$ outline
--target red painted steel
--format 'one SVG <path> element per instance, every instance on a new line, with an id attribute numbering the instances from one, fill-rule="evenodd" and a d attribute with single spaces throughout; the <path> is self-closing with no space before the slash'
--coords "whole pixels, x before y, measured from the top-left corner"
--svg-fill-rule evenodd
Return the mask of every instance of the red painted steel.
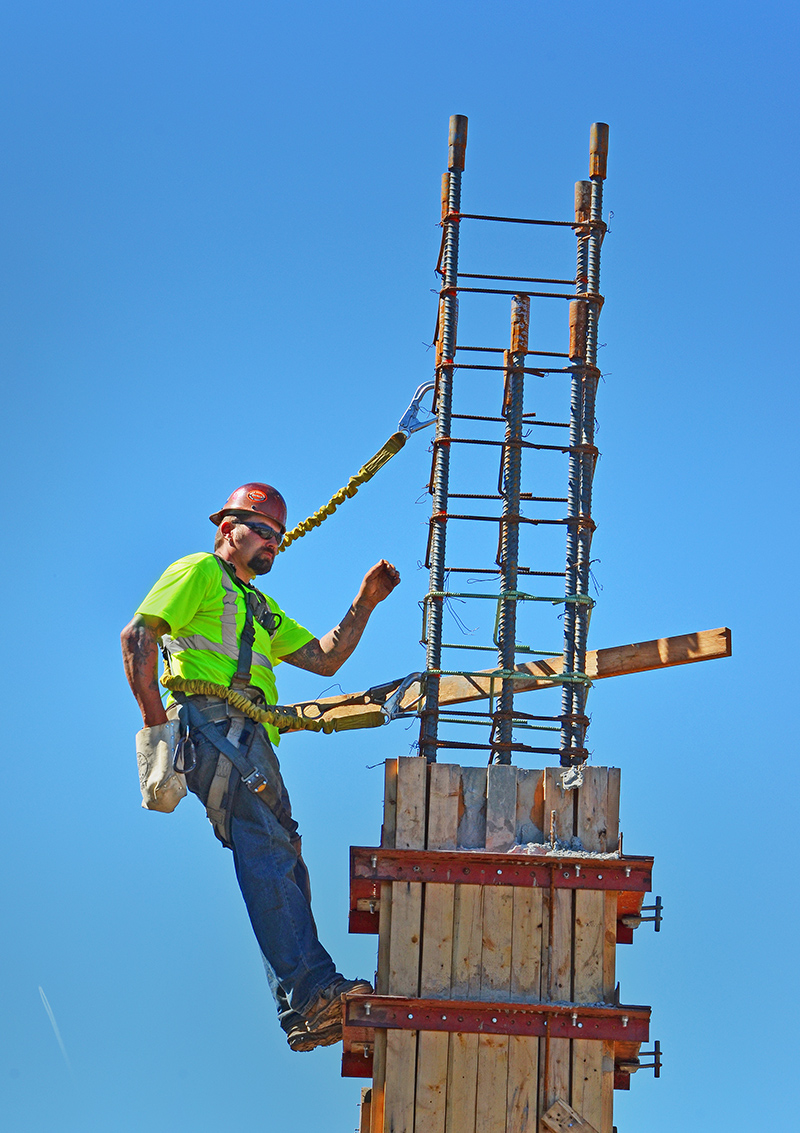
<path id="1" fill-rule="evenodd" d="M 404 998 L 394 996 L 354 995 L 346 997 L 345 1026 L 447 1032 L 540 1036 L 558 1038 L 642 1042 L 649 1038 L 650 1007 L 544 1003 L 528 1004 L 489 1003 Z"/>
<path id="2" fill-rule="evenodd" d="M 369 883 L 400 881 L 532 887 L 600 890 L 642 892 L 650 892 L 653 857 L 627 857 L 600 859 L 574 856 L 554 858 L 469 851 L 400 850 L 388 848 L 351 847 L 351 890 L 356 889 L 358 898 L 377 895 Z"/>

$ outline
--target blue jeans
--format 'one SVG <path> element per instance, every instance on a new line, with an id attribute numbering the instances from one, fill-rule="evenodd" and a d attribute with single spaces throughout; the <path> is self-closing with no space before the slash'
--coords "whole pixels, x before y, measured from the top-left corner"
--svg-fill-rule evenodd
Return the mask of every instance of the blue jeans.
<path id="1" fill-rule="evenodd" d="M 307 869 L 301 856 L 299 836 L 292 836 L 264 803 L 242 784 L 234 768 L 229 788 L 230 842 L 238 881 L 262 955 L 269 985 L 275 999 L 281 1026 L 288 1032 L 296 1025 L 324 989 L 341 977 L 328 953 L 319 942 L 310 904 L 311 894 Z M 219 755 L 211 743 L 196 733 L 193 738 L 196 758 L 195 768 L 186 774 L 187 786 L 205 805 Z M 247 724 L 250 731 L 255 728 L 251 751 L 256 752 L 287 812 L 291 813 L 288 795 L 280 773 L 278 761 L 262 726 Z M 193 702 L 223 735 L 227 734 L 233 716 L 242 717 L 216 697 L 192 697 Z"/>

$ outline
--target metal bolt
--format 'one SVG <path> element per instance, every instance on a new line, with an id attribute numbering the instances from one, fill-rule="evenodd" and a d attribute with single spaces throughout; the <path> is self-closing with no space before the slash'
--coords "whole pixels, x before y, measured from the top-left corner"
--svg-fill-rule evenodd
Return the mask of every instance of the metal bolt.
<path id="1" fill-rule="evenodd" d="M 621 1019 L 622 1025 L 623 1027 L 627 1027 L 628 1023 L 628 1017 L 627 1015 L 623 1015 Z"/>
<path id="2" fill-rule="evenodd" d="M 373 869 L 377 869 L 377 855 L 373 854 L 371 857 L 371 864 Z"/>
<path id="3" fill-rule="evenodd" d="M 625 871 L 625 875 L 626 877 L 630 877 L 631 873 L 631 868 L 626 866 Z"/>
<path id="4" fill-rule="evenodd" d="M 370 1016 L 371 1012 L 371 1004 L 368 1002 L 364 1004 L 364 1012 L 366 1016 Z"/>

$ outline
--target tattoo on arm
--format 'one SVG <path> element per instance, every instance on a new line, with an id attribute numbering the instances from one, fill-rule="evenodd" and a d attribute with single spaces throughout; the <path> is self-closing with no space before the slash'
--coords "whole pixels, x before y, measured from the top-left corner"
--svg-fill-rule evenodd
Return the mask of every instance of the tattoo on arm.
<path id="1" fill-rule="evenodd" d="M 352 604 L 339 624 L 332 629 L 320 639 L 314 639 L 291 654 L 285 656 L 283 660 L 297 667 L 325 676 L 333 676 L 352 653 L 359 641 L 372 611 L 372 606 Z"/>

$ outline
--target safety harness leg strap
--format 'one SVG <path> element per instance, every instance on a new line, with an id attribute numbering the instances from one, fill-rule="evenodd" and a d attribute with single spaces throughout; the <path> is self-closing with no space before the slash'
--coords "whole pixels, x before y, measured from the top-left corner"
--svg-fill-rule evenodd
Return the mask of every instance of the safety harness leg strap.
<path id="1" fill-rule="evenodd" d="M 268 781 L 266 772 L 257 766 L 257 761 L 253 759 L 249 752 L 246 756 L 223 736 L 214 724 L 206 720 L 199 708 L 192 703 L 190 698 L 185 698 L 179 694 L 179 700 L 181 704 L 181 715 L 188 724 L 189 731 L 198 733 L 212 745 L 221 755 L 226 757 L 239 773 L 243 784 L 270 809 L 277 820 L 293 838 L 296 834 L 298 826 L 285 809 L 277 792 Z"/>

